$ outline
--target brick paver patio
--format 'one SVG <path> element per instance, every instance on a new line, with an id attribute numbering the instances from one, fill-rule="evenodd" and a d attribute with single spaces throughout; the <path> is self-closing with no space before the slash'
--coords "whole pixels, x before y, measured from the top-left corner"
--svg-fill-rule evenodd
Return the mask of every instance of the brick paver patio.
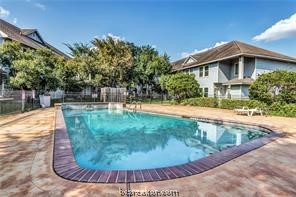
<path id="1" fill-rule="evenodd" d="M 143 110 L 183 115 L 226 120 L 236 120 L 240 122 L 251 123 L 261 123 L 276 127 L 285 132 L 286 136 L 248 153 L 209 171 L 193 176 L 166 181 L 142 183 L 135 183 L 131 184 L 131 189 L 136 190 L 142 189 L 143 190 L 178 190 L 181 196 L 289 196 L 296 196 L 296 129 L 295 118 L 269 117 L 262 117 L 258 116 L 250 117 L 236 115 L 231 111 L 227 110 L 181 106 L 151 105 L 143 105 Z M 63 179 L 56 175 L 52 168 L 53 133 L 54 123 L 54 108 L 43 110 L 39 110 L 15 116 L 11 115 L 0 119 L 0 196 L 120 196 L 119 189 L 126 189 L 126 184 L 104 184 L 82 183 L 74 182 Z"/>

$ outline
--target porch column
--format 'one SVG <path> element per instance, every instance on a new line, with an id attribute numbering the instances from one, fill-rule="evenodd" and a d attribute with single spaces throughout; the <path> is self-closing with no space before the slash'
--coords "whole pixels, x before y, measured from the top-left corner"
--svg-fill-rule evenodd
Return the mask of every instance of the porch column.
<path id="1" fill-rule="evenodd" d="M 238 79 L 243 79 L 244 75 L 244 58 L 242 55 L 239 59 L 239 63 L 238 68 L 239 66 L 238 73 Z"/>

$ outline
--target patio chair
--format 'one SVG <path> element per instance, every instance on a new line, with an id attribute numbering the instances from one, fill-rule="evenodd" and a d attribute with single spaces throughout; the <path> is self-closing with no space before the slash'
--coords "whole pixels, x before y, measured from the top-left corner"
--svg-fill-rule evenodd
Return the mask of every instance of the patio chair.
<path id="1" fill-rule="evenodd" d="M 248 116 L 253 116 L 255 114 L 260 114 L 262 117 L 263 113 L 263 110 L 259 108 L 255 108 L 253 109 L 249 109 L 249 113 Z"/>
<path id="2" fill-rule="evenodd" d="M 244 107 L 240 109 L 234 109 L 235 112 L 239 115 L 244 115 L 244 114 L 249 116 L 249 108 L 248 107 Z"/>

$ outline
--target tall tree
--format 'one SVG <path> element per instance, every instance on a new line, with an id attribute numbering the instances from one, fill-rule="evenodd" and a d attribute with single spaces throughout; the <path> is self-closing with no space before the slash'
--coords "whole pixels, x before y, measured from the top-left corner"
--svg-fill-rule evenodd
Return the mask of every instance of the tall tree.
<path id="1" fill-rule="evenodd" d="M 98 59 L 99 57 L 97 55 L 98 53 L 95 48 L 88 45 L 88 44 L 79 43 L 75 43 L 72 45 L 67 44 L 66 46 L 70 49 L 70 53 L 73 57 L 73 59 L 68 61 L 67 63 L 67 67 L 70 68 L 76 69 L 76 80 L 78 80 L 81 86 L 85 86 L 98 87 L 102 85 L 103 73 L 101 68 L 99 65 Z"/>
<path id="2" fill-rule="evenodd" d="M 105 39 L 94 39 L 92 42 L 96 59 L 98 61 L 99 67 L 103 70 L 104 76 L 105 85 L 112 87 L 121 86 L 127 87 L 129 83 L 128 79 L 133 67 L 133 56 L 131 48 L 129 44 L 121 40 L 110 37 L 106 37 Z"/>
<path id="3" fill-rule="evenodd" d="M 11 69 L 12 62 L 18 59 L 21 59 L 23 55 L 24 49 L 20 43 L 19 42 L 11 41 L 5 41 L 4 43 L 0 45 L 0 64 L 1 68 L 0 71 L 2 76 L 4 76 L 8 74 L 11 75 L 15 74 L 14 73 L 13 69 Z"/>
<path id="4" fill-rule="evenodd" d="M 59 84 L 60 88 L 66 91 L 81 91 L 83 85 L 77 76 L 78 70 L 76 63 L 72 59 L 68 59 L 70 60 L 65 61 L 64 60 L 62 64 L 58 64 L 55 68 L 55 74 L 59 82 Z"/>
<path id="5" fill-rule="evenodd" d="M 55 54 L 47 49 L 38 49 L 35 51 L 28 49 L 24 51 L 20 51 L 22 57 L 13 61 L 11 66 L 14 71 L 14 75 L 11 78 L 10 82 L 12 86 L 16 88 L 27 89 L 33 89 L 41 91 L 50 90 L 54 90 L 59 86 L 58 81 L 55 74 L 55 68 L 58 64 L 62 64 L 64 62 Z"/>
<path id="6" fill-rule="evenodd" d="M 159 90 L 159 80 L 160 76 L 169 73 L 171 70 L 171 65 L 169 61 L 169 57 L 165 54 L 163 56 L 159 55 L 157 51 L 155 49 L 148 45 L 149 46 L 145 46 L 141 47 L 140 51 L 139 56 L 137 59 L 135 71 L 136 75 L 135 78 L 136 78 L 139 85 L 147 87 L 146 88 L 146 94 L 148 94 L 150 89 Z"/>

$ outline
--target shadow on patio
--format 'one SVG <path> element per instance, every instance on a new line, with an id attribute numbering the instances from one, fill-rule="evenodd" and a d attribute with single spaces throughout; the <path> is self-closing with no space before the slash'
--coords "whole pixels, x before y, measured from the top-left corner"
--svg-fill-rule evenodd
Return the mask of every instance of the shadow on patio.
<path id="1" fill-rule="evenodd" d="M 55 174 L 52 169 L 52 153 L 54 109 L 50 108 L 51 109 L 41 110 L 33 115 L 13 122 L 0 127 L 0 196 L 112 196 L 120 196 L 119 188 L 124 189 L 127 187 L 123 184 L 93 184 L 73 182 L 62 179 Z M 291 196 L 296 195 L 296 177 L 292 175 L 296 174 L 296 139 L 294 131 L 294 125 L 290 122 L 280 126 L 286 129 L 289 135 L 258 149 L 248 153 L 216 168 L 207 172 L 198 175 L 167 181 L 145 183 L 131 184 L 131 190 L 178 190 L 181 196 L 196 196 L 200 195 L 219 196 L 268 196 L 272 195 L 279 196 Z M 189 113 L 193 109 L 182 108 L 181 112 Z M 172 112 L 176 112 L 178 110 L 171 108 Z M 291 132 L 288 131 L 289 127 Z"/>

